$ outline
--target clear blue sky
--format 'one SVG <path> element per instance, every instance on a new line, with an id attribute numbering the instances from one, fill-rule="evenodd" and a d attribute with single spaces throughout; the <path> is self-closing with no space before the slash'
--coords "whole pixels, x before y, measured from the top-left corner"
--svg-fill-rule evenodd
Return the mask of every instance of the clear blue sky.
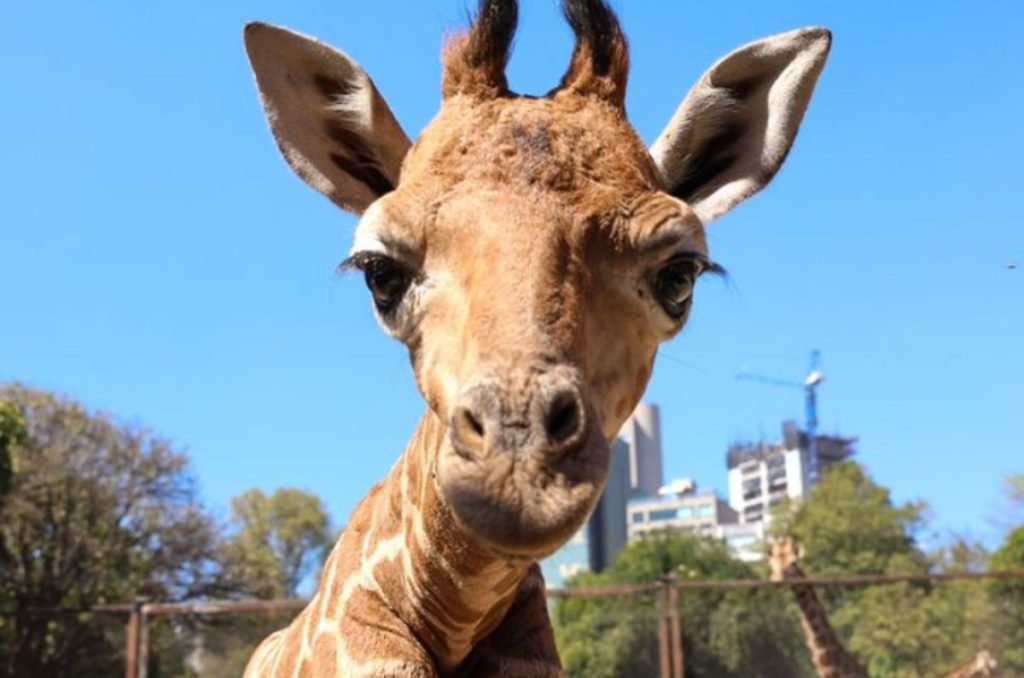
<path id="1" fill-rule="evenodd" d="M 354 220 L 302 185 L 279 158 L 259 108 L 240 40 L 243 21 L 260 18 L 317 35 L 351 53 L 367 68 L 411 135 L 417 133 L 437 110 L 441 35 L 462 22 L 465 0 L 278 2 L 40 2 L 7 4 L 0 27 L 2 165 L 0 171 L 0 376 L 56 390 L 149 426 L 189 449 L 209 505 L 223 509 L 231 496 L 251 487 L 300 486 L 325 496 L 338 523 L 398 456 L 422 409 L 403 350 L 377 331 L 362 282 L 332 272 L 349 247 Z M 731 282 L 702 282 L 689 328 L 663 351 L 647 396 L 662 406 L 668 473 L 725 489 L 724 452 L 730 441 L 777 437 L 781 420 L 802 415 L 801 393 L 735 381 L 743 368 L 799 379 L 811 348 L 821 348 L 828 379 L 820 394 L 823 429 L 859 437 L 860 460 L 901 499 L 926 499 L 938 529 L 992 538 L 1001 475 L 1024 470 L 1024 274 L 1024 237 L 1021 160 L 1024 155 L 1024 5 L 1018 2 L 708 2 L 618 1 L 634 49 L 629 111 L 644 139 L 653 140 L 695 78 L 719 56 L 749 40 L 802 25 L 825 24 L 836 33 L 832 55 L 790 159 L 772 186 L 710 229 L 711 253 L 731 270 Z M 515 89 L 540 94 L 557 81 L 567 61 L 571 41 L 552 0 L 527 0 L 510 76 Z"/>

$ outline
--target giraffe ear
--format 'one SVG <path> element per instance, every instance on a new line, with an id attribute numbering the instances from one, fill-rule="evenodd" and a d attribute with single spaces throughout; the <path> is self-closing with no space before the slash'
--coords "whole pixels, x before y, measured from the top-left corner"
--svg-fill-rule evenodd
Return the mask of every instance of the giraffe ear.
<path id="1" fill-rule="evenodd" d="M 348 211 L 361 214 L 373 201 L 397 187 L 402 162 L 411 144 L 387 104 L 363 69 L 350 57 L 312 38 L 276 26 L 256 22 L 245 25 L 244 41 L 267 118 L 280 150 L 294 171 L 308 184 Z"/>
<path id="2" fill-rule="evenodd" d="M 720 216 L 765 186 L 780 168 L 794 140 L 831 45 L 831 33 L 824 28 L 806 28 L 777 35 L 751 43 L 731 53 L 712 66 L 691 90 L 650 151 L 671 194 L 688 202 L 705 224 Z"/>

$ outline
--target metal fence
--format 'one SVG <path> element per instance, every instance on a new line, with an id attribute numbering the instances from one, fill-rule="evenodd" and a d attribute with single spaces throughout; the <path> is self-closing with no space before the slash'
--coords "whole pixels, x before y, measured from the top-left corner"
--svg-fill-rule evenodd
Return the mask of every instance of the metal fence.
<path id="1" fill-rule="evenodd" d="M 881 575 L 845 575 L 771 581 L 753 579 L 717 580 L 680 579 L 672 576 L 644 584 L 578 587 L 546 590 L 549 600 L 580 598 L 617 598 L 646 599 L 652 601 L 658 628 L 658 674 L 660 678 L 683 678 L 685 654 L 680 607 L 680 594 L 689 591 L 776 589 L 810 585 L 817 588 L 858 587 L 915 582 L 941 582 L 1024 579 L 1024 568 L 1009 571 L 924 573 Z M 206 618 L 228 615 L 287 614 L 300 612 L 309 602 L 303 599 L 253 600 L 218 600 L 173 603 L 155 602 L 140 599 L 129 603 L 95 606 L 88 608 L 63 608 L 24 610 L 17 613 L 57 617 L 63 614 L 87 613 L 113 619 L 122 618 L 124 625 L 125 659 L 124 674 L 126 678 L 147 678 L 150 656 L 152 624 L 158 619 L 179 617 Z"/>

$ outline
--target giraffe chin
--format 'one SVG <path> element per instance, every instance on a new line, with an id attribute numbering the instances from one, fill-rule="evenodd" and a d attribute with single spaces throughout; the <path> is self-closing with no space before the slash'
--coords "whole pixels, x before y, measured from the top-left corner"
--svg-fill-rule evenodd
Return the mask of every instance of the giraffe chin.
<path id="1" fill-rule="evenodd" d="M 480 457 L 461 454 L 446 444 L 438 460 L 438 480 L 442 495 L 458 526 L 503 558 L 534 560 L 543 558 L 554 552 L 578 531 L 595 507 L 607 479 L 609 463 L 609 444 L 595 429 L 585 445 L 569 454 L 554 457 L 532 449 L 494 450 Z"/>

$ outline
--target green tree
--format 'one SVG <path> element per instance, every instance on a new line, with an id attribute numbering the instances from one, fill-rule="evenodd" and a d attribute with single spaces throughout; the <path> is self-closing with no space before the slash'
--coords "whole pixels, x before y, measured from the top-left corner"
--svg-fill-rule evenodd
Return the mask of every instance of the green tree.
<path id="1" fill-rule="evenodd" d="M 818 575 L 841 574 L 877 574 L 905 571 L 921 571 L 927 567 L 927 558 L 916 544 L 916 535 L 923 523 L 924 502 L 912 502 L 897 506 L 892 501 L 889 490 L 875 483 L 860 465 L 853 462 L 845 462 L 827 469 L 821 480 L 811 491 L 806 501 L 798 503 L 784 502 L 774 513 L 770 533 L 774 536 L 790 534 L 798 540 L 804 551 L 802 567 Z"/>
<path id="2" fill-rule="evenodd" d="M 0 506 L 10 487 L 14 471 L 14 446 L 24 440 L 25 430 L 24 423 L 21 418 L 20 413 L 14 403 L 6 400 L 0 400 Z"/>
<path id="3" fill-rule="evenodd" d="M 956 607 L 956 599 L 945 587 L 926 587 L 913 584 L 902 583 L 867 587 L 862 594 L 839 607 L 832 618 L 833 626 L 846 631 L 849 649 L 863 660 L 871 676 L 909 678 L 940 675 L 974 655 L 982 646 L 966 641 L 966 636 L 975 636 L 974 629 L 967 625 L 965 611 Z"/>
<path id="4" fill-rule="evenodd" d="M 0 387 L 0 399 L 23 425 L 23 432 L 11 446 L 18 464 L 8 494 L 0 509 L 0 605 L 9 613 L 0 626 L 0 676 L 109 676 L 119 672 L 122 638 L 107 636 L 98 620 L 89 614 L 66 614 L 57 618 L 39 611 L 51 608 L 86 608 L 100 603 L 123 602 L 139 595 L 161 600 L 192 598 L 214 591 L 216 528 L 200 506 L 186 458 L 166 441 L 138 427 L 119 424 L 106 415 L 90 413 L 73 401 L 15 384 Z"/>
<path id="5" fill-rule="evenodd" d="M 809 675 L 794 616 L 787 611 L 777 590 L 753 591 L 685 591 L 679 596 L 687 675 L 766 677 Z M 567 598 L 556 603 L 553 620 L 562 657 L 569 675 L 599 678 L 658 675 L 658 628 L 656 603 L 651 598 Z M 669 574 L 685 579 L 758 578 L 756 570 L 732 558 L 725 546 L 718 541 L 675 532 L 656 533 L 628 545 L 606 572 L 598 575 L 584 575 L 571 582 L 570 586 L 622 583 L 649 583 Z"/>
<path id="6" fill-rule="evenodd" d="M 256 488 L 234 498 L 231 503 L 232 534 L 221 546 L 221 562 L 226 576 L 235 586 L 239 596 L 273 598 L 298 596 L 302 586 L 321 567 L 327 548 L 332 542 L 329 516 L 319 497 L 299 489 L 283 488 L 268 496 Z M 203 630 L 203 678 L 235 678 L 243 672 L 246 662 L 257 644 L 270 632 L 285 625 L 292 615 L 229 618 L 219 621 Z"/>
<path id="7" fill-rule="evenodd" d="M 934 570 L 980 568 L 985 555 L 966 542 L 955 542 L 946 553 L 929 556 L 918 545 L 916 537 L 923 524 L 924 503 L 917 502 L 895 505 L 888 490 L 874 482 L 859 464 L 847 462 L 828 469 L 803 503 L 785 503 L 777 509 L 771 531 L 774 535 L 789 533 L 796 537 L 803 547 L 802 568 L 815 575 L 844 574 L 923 573 Z M 939 675 L 969 658 L 985 644 L 985 624 L 988 608 L 977 584 L 967 582 L 956 585 L 898 584 L 851 589 L 829 589 L 821 592 L 833 626 L 844 643 L 866 666 L 871 676 L 888 677 Z"/>
<path id="8" fill-rule="evenodd" d="M 996 621 L 994 651 L 1002 669 L 1009 675 L 1024 675 L 1024 579 L 1010 579 L 992 582 L 989 587 L 990 598 L 994 608 Z M 1000 548 L 993 554 L 990 567 L 994 570 L 1024 569 L 1024 524 L 1009 533 Z"/>
<path id="9" fill-rule="evenodd" d="M 1006 508 L 1000 522 L 1004 523 L 1008 528 L 1012 529 L 1024 523 L 1024 473 L 1020 474 L 1008 474 L 1004 479 L 1003 491 L 1006 502 Z"/>
<path id="10" fill-rule="evenodd" d="M 246 592 L 259 597 L 294 597 L 308 577 L 319 570 L 332 539 L 329 516 L 319 497 L 299 489 L 281 488 L 269 496 L 255 488 L 233 499 L 231 505 L 232 523 L 235 531 L 225 544 L 224 560 Z"/>

